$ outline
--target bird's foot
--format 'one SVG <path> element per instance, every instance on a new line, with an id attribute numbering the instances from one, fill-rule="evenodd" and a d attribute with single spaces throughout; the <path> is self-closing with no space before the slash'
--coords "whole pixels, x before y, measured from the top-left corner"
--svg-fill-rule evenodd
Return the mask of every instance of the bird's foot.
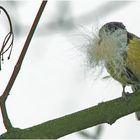
<path id="1" fill-rule="evenodd" d="M 124 92 L 123 90 L 122 94 L 122 98 L 126 100 L 127 100 L 127 97 L 130 96 L 131 93 L 127 92 Z"/>

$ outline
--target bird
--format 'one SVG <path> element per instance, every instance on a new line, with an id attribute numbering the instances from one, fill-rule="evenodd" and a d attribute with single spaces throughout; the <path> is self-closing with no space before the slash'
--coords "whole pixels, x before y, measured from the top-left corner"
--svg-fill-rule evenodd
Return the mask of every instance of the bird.
<path id="1" fill-rule="evenodd" d="M 126 27 L 125 26 L 122 22 L 118 22 L 114 21 L 113 22 L 109 22 L 103 25 L 99 30 L 98 35 L 92 42 L 89 46 L 88 51 L 88 56 L 89 60 L 92 65 L 92 66 L 96 66 L 103 65 L 106 69 L 110 76 L 121 84 L 123 89 L 122 92 L 122 97 L 126 98 L 130 93 L 126 92 L 125 89 L 126 86 L 131 86 L 132 90 L 135 91 L 140 90 L 140 38 L 134 34 L 127 31 Z M 139 110 L 136 114 L 137 119 L 140 120 L 140 112 Z"/>

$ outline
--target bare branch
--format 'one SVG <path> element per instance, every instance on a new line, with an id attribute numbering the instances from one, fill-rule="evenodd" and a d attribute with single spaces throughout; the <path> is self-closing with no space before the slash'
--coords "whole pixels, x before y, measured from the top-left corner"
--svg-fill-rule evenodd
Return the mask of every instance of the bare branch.
<path id="1" fill-rule="evenodd" d="M 12 24 L 10 17 L 8 13 L 5 9 L 6 8 L 4 8 L 1 6 L 0 5 L 0 9 L 2 9 L 6 15 L 7 16 L 10 28 L 10 30 L 5 37 L 1 48 L 0 51 L 0 71 L 1 69 L 1 61 L 3 61 L 4 60 L 3 55 L 11 48 L 8 58 L 9 60 L 10 58 L 10 57 L 13 45 L 14 37 L 13 31 Z M 10 45 L 9 44 L 7 48 L 7 45 L 11 37 L 12 39 Z"/>
<path id="2" fill-rule="evenodd" d="M 43 11 L 47 2 L 48 1 L 42 1 L 41 5 L 37 14 L 34 21 L 29 33 L 26 40 L 21 53 L 17 62 L 14 69 L 9 81 L 5 89 L 5 90 L 0 98 L 1 112 L 2 110 L 3 120 L 4 124 L 6 129 L 9 130 L 13 127 L 12 126 L 9 119 L 6 111 L 5 104 L 7 98 L 12 87 L 19 72 L 24 58 L 30 43 L 33 36 L 35 30 L 39 21 Z"/>
<path id="3" fill-rule="evenodd" d="M 9 32 L 4 39 L 2 46 L 0 50 L 0 71 L 1 69 L 1 61 L 2 61 L 4 60 L 3 56 L 11 47 L 10 53 L 8 57 L 9 59 L 10 57 L 13 45 L 14 37 L 12 26 L 12 23 L 9 15 L 7 11 L 1 6 L 0 5 L 0 9 L 2 9 L 6 15 L 7 16 L 10 28 L 10 31 Z M 12 125 L 8 117 L 8 115 L 6 109 L 6 104 L 5 106 L 6 98 L 3 96 L 0 97 L 0 102 L 1 110 L 3 118 L 3 122 L 5 126 L 6 129 L 9 130 L 12 128 Z M 10 46 L 9 44 L 7 48 L 7 43 L 8 43 L 11 37 L 12 37 L 12 42 L 11 40 Z"/>

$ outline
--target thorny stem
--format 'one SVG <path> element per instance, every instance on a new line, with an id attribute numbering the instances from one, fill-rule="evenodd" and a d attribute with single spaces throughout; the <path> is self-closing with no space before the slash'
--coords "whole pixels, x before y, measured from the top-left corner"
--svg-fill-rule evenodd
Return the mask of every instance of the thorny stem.
<path id="1" fill-rule="evenodd" d="M 39 21 L 43 11 L 47 2 L 48 1 L 42 1 L 41 5 L 36 16 L 31 28 L 26 40 L 20 55 L 18 60 L 16 64 L 12 74 L 8 83 L 1 97 L 0 97 L 1 113 L 2 111 L 3 120 L 5 127 L 7 130 L 7 131 L 11 129 L 9 128 L 13 128 L 12 127 L 11 123 L 8 117 L 5 105 L 6 100 L 12 87 L 19 72 L 24 58 L 30 43 L 33 36 L 35 30 Z"/>

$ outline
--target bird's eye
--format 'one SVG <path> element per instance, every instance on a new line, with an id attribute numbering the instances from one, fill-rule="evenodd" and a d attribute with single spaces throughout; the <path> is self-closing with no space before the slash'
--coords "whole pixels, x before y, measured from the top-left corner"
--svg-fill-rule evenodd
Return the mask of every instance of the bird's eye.
<path id="1" fill-rule="evenodd" d="M 115 30 L 119 29 L 115 26 L 114 25 L 114 30 Z"/>
<path id="2" fill-rule="evenodd" d="M 118 29 L 118 26 L 112 25 L 108 25 L 107 28 L 108 31 L 112 32 Z"/>
<path id="3" fill-rule="evenodd" d="M 102 34 L 105 35 L 112 35 L 112 32 L 113 34 L 116 30 L 121 29 L 125 29 L 125 25 L 124 27 L 123 23 L 119 22 L 108 22 L 110 23 L 105 23 L 107 24 L 103 25 L 99 32 L 99 35 L 101 38 Z"/>

